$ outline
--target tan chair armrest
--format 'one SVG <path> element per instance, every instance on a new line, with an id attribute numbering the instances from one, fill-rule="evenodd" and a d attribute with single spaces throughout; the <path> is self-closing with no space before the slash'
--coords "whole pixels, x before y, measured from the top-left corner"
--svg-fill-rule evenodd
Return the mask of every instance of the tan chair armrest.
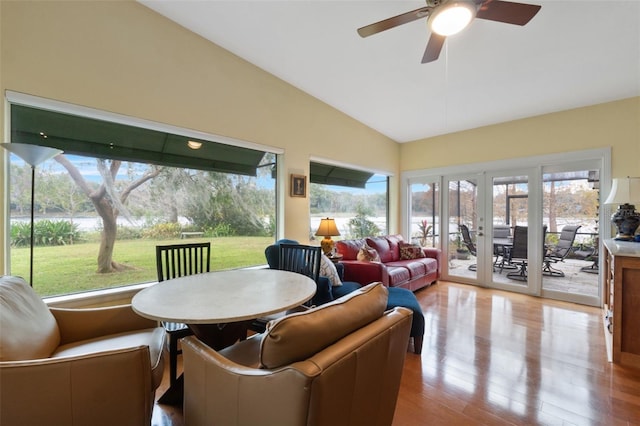
<path id="1" fill-rule="evenodd" d="M 0 362 L 0 422 L 3 426 L 35 424 L 74 424 L 101 425 L 150 424 L 153 395 L 149 350 L 145 345 L 136 348 L 108 351 L 82 356 L 19 361 Z M 146 411 L 140 407 L 150 407 Z"/>
<path id="2" fill-rule="evenodd" d="M 73 342 L 124 332 L 149 328 L 158 327 L 158 322 L 144 318 L 134 312 L 130 304 L 103 308 L 79 309 L 49 308 L 56 319 L 60 330 L 61 340 L 61 345 Z"/>

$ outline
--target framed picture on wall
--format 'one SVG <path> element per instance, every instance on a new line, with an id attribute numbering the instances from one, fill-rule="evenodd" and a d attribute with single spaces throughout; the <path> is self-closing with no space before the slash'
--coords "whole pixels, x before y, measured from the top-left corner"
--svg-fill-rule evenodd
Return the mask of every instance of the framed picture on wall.
<path id="1" fill-rule="evenodd" d="M 290 185 L 290 197 L 306 197 L 306 176 L 302 175 L 291 174 Z"/>

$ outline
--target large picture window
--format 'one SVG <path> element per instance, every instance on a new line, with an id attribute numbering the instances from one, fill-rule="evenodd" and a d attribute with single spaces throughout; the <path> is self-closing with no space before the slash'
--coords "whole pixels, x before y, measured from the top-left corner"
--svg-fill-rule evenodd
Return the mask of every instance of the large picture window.
<path id="1" fill-rule="evenodd" d="M 36 167 L 35 192 L 35 234 L 33 286 L 40 295 L 49 296 L 147 282 L 156 280 L 155 245 L 191 241 L 210 241 L 212 246 L 212 271 L 264 264 L 264 248 L 275 239 L 276 189 L 276 154 L 195 138 L 20 106 L 11 106 L 12 141 L 59 148 L 65 153 Z M 12 274 L 28 278 L 29 272 L 31 167 L 15 155 L 10 154 L 10 269 Z"/>
<path id="2" fill-rule="evenodd" d="M 388 176 L 341 167 L 312 162 L 310 166 L 310 239 L 317 238 L 315 234 L 321 219 L 327 217 L 334 218 L 340 235 L 333 239 L 341 239 L 362 238 L 369 236 L 384 235 L 388 233 Z"/>

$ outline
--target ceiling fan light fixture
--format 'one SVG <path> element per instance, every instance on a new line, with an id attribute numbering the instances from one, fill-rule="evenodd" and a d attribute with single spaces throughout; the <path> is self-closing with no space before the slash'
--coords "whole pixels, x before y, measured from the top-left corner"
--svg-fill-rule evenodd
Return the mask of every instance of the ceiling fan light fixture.
<path id="1" fill-rule="evenodd" d="M 466 28 L 476 15 L 476 7 L 474 3 L 462 1 L 455 1 L 443 5 L 436 8 L 431 14 L 428 19 L 428 25 L 431 31 L 442 36 L 448 36 L 456 34 Z"/>

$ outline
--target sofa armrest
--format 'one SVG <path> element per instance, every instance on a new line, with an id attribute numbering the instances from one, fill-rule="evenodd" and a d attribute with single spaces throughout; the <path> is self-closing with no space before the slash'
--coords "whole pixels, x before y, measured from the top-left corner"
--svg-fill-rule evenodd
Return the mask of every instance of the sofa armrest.
<path id="1" fill-rule="evenodd" d="M 441 264 L 442 266 L 441 258 L 442 254 L 440 249 L 436 248 L 428 247 L 424 247 L 423 251 L 426 257 L 436 259 L 437 263 L 438 278 L 441 274 Z"/>
<path id="2" fill-rule="evenodd" d="M 375 282 L 381 282 L 386 286 L 388 286 L 388 279 L 387 268 L 383 263 L 351 260 L 341 262 L 344 266 L 344 281 L 349 281 L 356 282 L 362 285 L 366 285 Z"/>
<path id="3" fill-rule="evenodd" d="M 49 308 L 56 320 L 60 329 L 61 345 L 82 340 L 90 339 L 107 335 L 131 331 L 157 327 L 158 322 L 144 318 L 134 312 L 130 305 L 122 305 L 112 307 L 85 309 L 75 309 Z"/>
<path id="4" fill-rule="evenodd" d="M 0 425 L 68 424 L 105 425 L 150 424 L 154 390 L 152 384 L 149 350 L 145 345 L 139 347 L 108 351 L 88 355 L 20 361 L 0 362 Z"/>

